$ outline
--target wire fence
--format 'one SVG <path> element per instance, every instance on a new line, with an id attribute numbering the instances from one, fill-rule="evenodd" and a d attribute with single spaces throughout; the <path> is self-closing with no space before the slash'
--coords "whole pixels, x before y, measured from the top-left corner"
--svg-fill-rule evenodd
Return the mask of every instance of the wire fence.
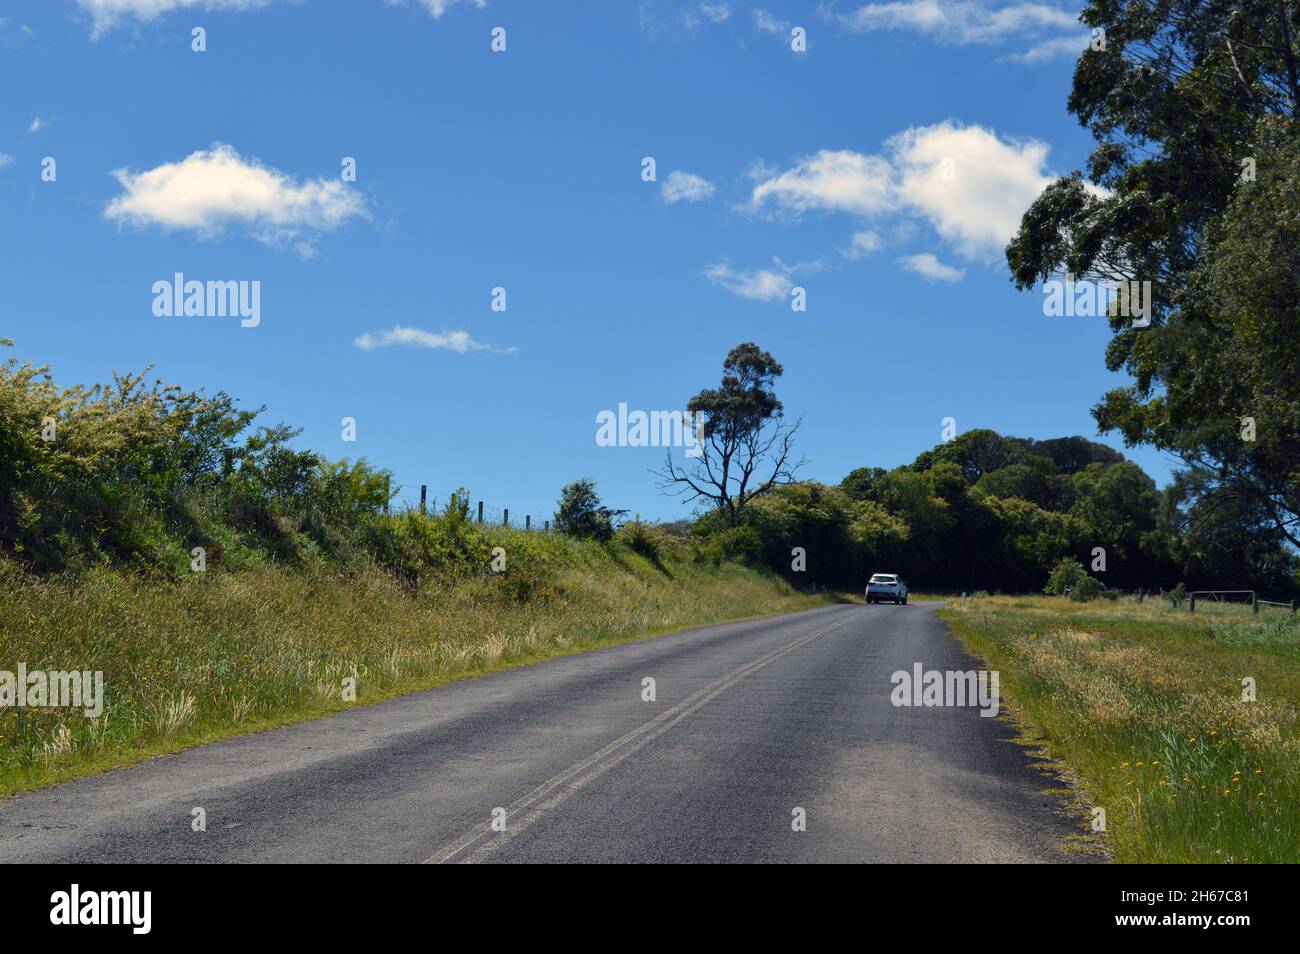
<path id="1" fill-rule="evenodd" d="M 471 502 L 470 517 L 477 523 L 493 526 L 506 526 L 541 532 L 552 532 L 552 522 L 549 516 L 542 517 L 505 508 L 489 507 L 482 500 Z M 430 493 L 426 485 L 422 485 L 418 496 L 400 494 L 393 496 L 385 507 L 385 513 L 404 512 L 438 513 L 448 505 L 457 492 Z"/>
<path id="2" fill-rule="evenodd" d="M 1263 599 L 1256 590 L 1198 590 L 1185 592 L 1143 589 L 1129 590 L 1111 588 L 1098 595 L 1114 599 L 1131 599 L 1140 604 L 1148 600 L 1167 602 L 1174 609 L 1186 607 L 1189 612 L 1196 612 L 1199 599 L 1202 612 L 1209 606 L 1249 606 L 1254 614 L 1259 614 L 1262 608 L 1274 608 L 1284 610 L 1295 616 L 1300 600 L 1282 601 Z M 973 603 L 976 597 L 989 595 L 983 590 L 971 593 L 961 592 L 960 597 L 962 604 Z"/>
<path id="3" fill-rule="evenodd" d="M 1259 614 L 1261 606 L 1267 606 L 1287 608 L 1292 615 L 1296 612 L 1296 600 L 1285 602 L 1262 599 L 1256 590 L 1198 590 L 1187 593 L 1188 612 L 1196 612 L 1197 597 L 1207 597 L 1217 603 L 1249 603 L 1253 613 Z"/>
<path id="4" fill-rule="evenodd" d="M 1188 591 L 1181 593 L 1174 591 L 1137 589 L 1129 591 L 1116 591 L 1122 596 L 1133 596 L 1139 604 L 1149 598 L 1170 602 L 1175 609 L 1185 605 L 1189 612 L 1196 612 L 1199 600 L 1202 610 L 1208 605 L 1239 606 L 1249 606 L 1254 614 L 1258 614 L 1263 606 L 1283 609 L 1294 615 L 1297 608 L 1297 600 L 1283 601 L 1269 600 L 1260 596 L 1257 590 L 1208 589 Z"/>

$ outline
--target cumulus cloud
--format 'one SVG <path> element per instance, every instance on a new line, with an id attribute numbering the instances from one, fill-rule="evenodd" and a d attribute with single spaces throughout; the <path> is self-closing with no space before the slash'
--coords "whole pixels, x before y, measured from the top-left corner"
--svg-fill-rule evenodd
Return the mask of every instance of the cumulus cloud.
<path id="1" fill-rule="evenodd" d="M 763 301 L 777 301 L 788 297 L 794 286 L 793 277 L 796 273 L 821 270 L 821 262 L 787 265 L 778 258 L 773 257 L 773 267 L 751 270 L 734 269 L 727 261 L 708 266 L 705 270 L 705 276 L 714 284 L 737 296 L 750 300 Z"/>
<path id="2" fill-rule="evenodd" d="M 695 202 L 709 198 L 715 191 L 715 185 L 701 176 L 675 169 L 665 180 L 661 187 L 661 196 L 666 203 L 673 204 L 680 201 Z"/>
<path id="3" fill-rule="evenodd" d="M 1054 178 L 1044 170 L 1049 147 L 1038 140 L 1006 141 L 984 127 L 946 122 L 907 130 L 887 142 L 897 174 L 897 196 L 900 206 L 920 212 L 941 236 L 953 243 L 966 258 L 996 259 L 1017 230 L 1024 211 Z"/>
<path id="4" fill-rule="evenodd" d="M 852 260 L 862 259 L 872 254 L 884 246 L 883 240 L 879 234 L 872 230 L 865 230 L 854 233 L 851 239 L 849 247 L 840 250 L 841 255 Z"/>
<path id="5" fill-rule="evenodd" d="M 769 175 L 757 182 L 751 194 L 750 205 L 754 210 L 769 204 L 796 215 L 810 210 L 851 212 L 866 215 L 888 210 L 892 204 L 890 164 L 884 159 L 847 150 L 823 150 L 802 160 L 783 173 L 765 169 L 760 163 L 755 169 L 755 176 Z"/>
<path id="6" fill-rule="evenodd" d="M 112 173 L 125 191 L 105 207 L 105 218 L 122 225 L 192 231 L 201 237 L 219 237 L 232 227 L 241 227 L 259 240 L 275 246 L 294 245 L 304 256 L 312 254 L 315 234 L 334 229 L 353 217 L 369 217 L 363 197 L 340 180 L 317 178 L 300 183 L 287 174 L 242 156 L 230 146 L 216 142 L 210 149 L 194 152 L 180 162 L 166 163 L 141 173 L 119 168 Z"/>
<path id="7" fill-rule="evenodd" d="M 444 331 L 435 333 L 412 327 L 398 325 L 385 331 L 363 333 L 353 340 L 353 346 L 365 351 L 394 346 L 406 346 L 451 351 L 459 354 L 480 351 L 508 354 L 514 353 L 517 349 L 512 347 L 503 349 L 476 340 L 465 330 Z"/>
<path id="8" fill-rule="evenodd" d="M 927 252 L 900 257 L 897 262 L 905 269 L 915 273 L 930 281 L 955 282 L 961 281 L 965 275 L 965 270 L 943 263 L 932 253 Z"/>
<path id="9" fill-rule="evenodd" d="M 800 160 L 784 172 L 760 168 L 748 205 L 752 212 L 770 208 L 797 216 L 810 211 L 848 213 L 868 220 L 889 219 L 904 226 L 923 220 L 968 259 L 995 260 L 1015 232 L 1023 212 L 1053 178 L 1045 168 L 1048 146 L 1035 140 L 1008 140 L 979 125 L 966 126 L 950 121 L 904 131 L 886 142 L 883 156 L 827 149 Z"/>

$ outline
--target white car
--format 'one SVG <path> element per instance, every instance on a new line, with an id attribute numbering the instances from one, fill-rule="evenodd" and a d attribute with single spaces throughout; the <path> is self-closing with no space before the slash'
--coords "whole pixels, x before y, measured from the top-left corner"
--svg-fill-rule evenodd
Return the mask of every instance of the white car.
<path id="1" fill-rule="evenodd" d="M 904 580 L 896 574 L 890 574 L 876 573 L 871 577 L 866 589 L 867 602 L 873 604 L 885 600 L 889 600 L 896 604 L 907 605 L 908 587 Z"/>

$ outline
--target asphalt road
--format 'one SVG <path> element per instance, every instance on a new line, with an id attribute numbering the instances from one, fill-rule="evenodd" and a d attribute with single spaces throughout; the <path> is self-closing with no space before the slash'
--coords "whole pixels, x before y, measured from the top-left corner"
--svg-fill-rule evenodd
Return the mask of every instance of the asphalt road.
<path id="1" fill-rule="evenodd" d="M 415 694 L 315 721 L 213 744 L 0 802 L 0 860 L 11 862 L 723 862 L 1044 862 L 1086 860 L 1061 848 L 1066 835 L 1081 830 L 1058 798 L 1041 792 L 1058 784 L 1038 773 L 1006 723 L 968 707 L 895 707 L 890 698 L 894 671 L 978 669 L 934 615 L 936 603 L 904 606 L 840 605 L 764 620 L 718 625 L 560 659 Z M 207 832 L 190 828 L 195 807 L 206 811 Z M 645 678 L 655 679 L 656 701 L 642 700 Z M 794 831 L 795 809 L 803 809 L 807 830 Z"/>

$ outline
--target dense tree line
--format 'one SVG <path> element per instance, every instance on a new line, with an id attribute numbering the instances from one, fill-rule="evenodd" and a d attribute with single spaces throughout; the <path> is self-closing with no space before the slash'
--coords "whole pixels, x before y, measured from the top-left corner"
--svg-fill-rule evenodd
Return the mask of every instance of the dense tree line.
<path id="1" fill-rule="evenodd" d="M 867 465 L 854 470 L 836 486 L 799 478 L 775 385 L 784 369 L 770 354 L 749 341 L 734 347 L 723 362 L 722 387 L 701 391 L 688 407 L 704 411 L 704 442 L 689 474 L 669 463 L 661 473 L 670 492 L 684 488 L 704 509 L 690 528 L 704 558 L 741 560 L 763 565 L 794 580 L 856 591 L 873 571 L 896 572 L 929 590 L 1041 591 L 1061 560 L 1075 561 L 1110 589 L 1172 589 L 1181 583 L 1200 588 L 1241 588 L 1288 596 L 1300 589 L 1296 552 L 1289 535 L 1254 498 L 1217 493 L 1213 478 L 1194 468 L 1179 472 L 1165 490 L 1117 450 L 1079 436 L 1042 440 L 1004 436 L 990 430 L 971 430 L 920 454 L 912 464 L 889 470 Z"/>
<path id="2" fill-rule="evenodd" d="M 1108 588 L 1173 589 L 1180 581 L 1195 587 L 1253 588 L 1282 596 L 1296 592 L 1296 555 L 1265 528 L 1237 523 L 1233 515 L 1218 513 L 1211 519 L 1184 507 L 1189 496 L 1186 474 L 1162 492 L 1143 470 L 1110 447 L 1079 437 L 1039 440 L 1006 437 L 989 430 L 973 430 L 923 453 L 911 464 L 890 470 L 870 466 L 855 469 L 836 486 L 810 481 L 782 485 L 749 506 L 740 529 L 728 529 L 720 514 L 705 514 L 694 527 L 698 535 L 731 537 L 730 552 L 762 563 L 790 578 L 856 590 L 873 571 L 899 572 L 918 588 L 941 590 L 1040 591 L 1061 559 L 1075 559 Z M 807 567 L 795 569 L 794 548 L 802 548 Z"/>

